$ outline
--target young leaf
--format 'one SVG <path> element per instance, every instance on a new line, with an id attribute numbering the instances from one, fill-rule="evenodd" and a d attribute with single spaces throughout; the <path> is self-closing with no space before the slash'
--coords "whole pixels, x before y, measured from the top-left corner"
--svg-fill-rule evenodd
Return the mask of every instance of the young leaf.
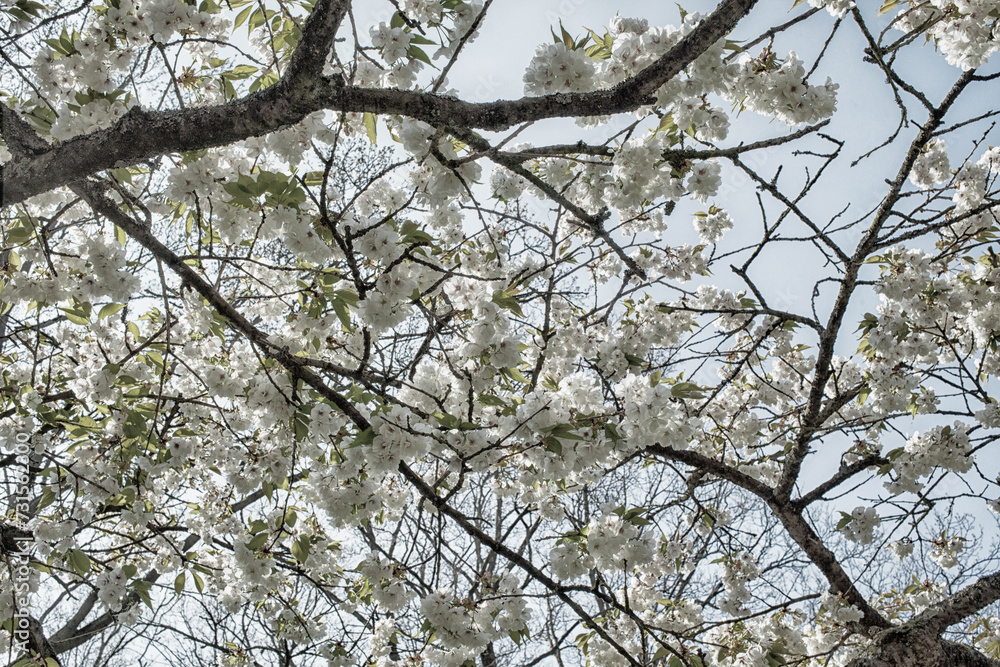
<path id="1" fill-rule="evenodd" d="M 363 122 L 368 138 L 372 144 L 376 143 L 377 136 L 376 117 L 373 113 L 365 112 L 363 115 Z"/>

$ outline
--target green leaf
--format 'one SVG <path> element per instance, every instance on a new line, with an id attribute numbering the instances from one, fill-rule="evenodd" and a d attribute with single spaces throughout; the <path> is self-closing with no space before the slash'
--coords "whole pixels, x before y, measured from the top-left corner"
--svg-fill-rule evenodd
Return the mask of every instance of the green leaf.
<path id="1" fill-rule="evenodd" d="M 496 396 L 488 394 L 479 394 L 479 402 L 486 406 L 505 407 L 507 403 L 502 399 Z"/>
<path id="2" fill-rule="evenodd" d="M 408 243 L 420 243 L 433 244 L 435 240 L 432 236 L 425 231 L 421 229 L 417 223 L 412 221 L 405 221 L 399 230 L 402 237 L 403 242 Z"/>
<path id="3" fill-rule="evenodd" d="M 704 389 L 695 384 L 687 382 L 679 382 L 671 387 L 671 395 L 676 398 L 685 399 L 700 399 L 704 398 Z"/>
<path id="4" fill-rule="evenodd" d="M 338 289 L 340 290 L 335 290 L 333 294 L 336 299 L 343 301 L 352 307 L 356 307 L 359 302 L 359 297 L 357 293 L 352 290 L 346 289 Z"/>
<path id="5" fill-rule="evenodd" d="M 203 593 L 205 586 L 203 579 L 196 572 L 192 572 L 195 583 L 196 588 L 199 593 Z"/>
<path id="6" fill-rule="evenodd" d="M 549 451 L 559 456 L 563 456 L 563 447 L 561 442 L 557 438 L 549 436 L 545 438 L 543 441 L 544 448 Z"/>
<path id="7" fill-rule="evenodd" d="M 147 607 L 153 610 L 152 600 L 149 591 L 152 585 L 151 582 L 141 580 L 137 580 L 132 582 L 131 586 L 135 593 Z"/>
<path id="8" fill-rule="evenodd" d="M 261 532 L 253 537 L 247 544 L 247 549 L 254 551 L 260 550 L 268 540 L 269 534 L 265 532 Z"/>
<path id="9" fill-rule="evenodd" d="M 223 72 L 221 76 L 226 79 L 231 80 L 239 80 L 247 78 L 258 71 L 257 67 L 249 65 L 240 65 L 227 72 Z"/>
<path id="10" fill-rule="evenodd" d="M 260 9 L 255 9 L 251 15 L 248 24 L 248 34 L 258 27 L 264 25 L 267 19 L 264 13 L 262 13 Z"/>
<path id="11" fill-rule="evenodd" d="M 902 4 L 902 0 L 885 0 L 882 4 L 876 15 L 876 16 L 880 16 L 890 11 L 901 4 Z"/>
<path id="12" fill-rule="evenodd" d="M 582 441 L 584 438 L 573 432 L 573 428 L 572 425 L 563 423 L 564 424 L 557 424 L 544 429 L 545 432 L 552 436 L 568 440 Z"/>
<path id="13" fill-rule="evenodd" d="M 443 428 L 450 430 L 459 428 L 461 424 L 461 420 L 451 415 L 442 413 L 435 413 L 434 416 Z"/>
<path id="14" fill-rule="evenodd" d="M 524 384 L 528 384 L 528 380 L 524 376 L 518 369 L 514 368 L 504 368 L 500 370 L 503 374 L 520 383 Z"/>
<path id="15" fill-rule="evenodd" d="M 424 62 L 428 65 L 433 66 L 432 62 L 426 53 L 419 47 L 411 43 L 407 51 L 407 57 Z"/>
<path id="16" fill-rule="evenodd" d="M 141 414 L 134 410 L 127 411 L 126 422 L 123 427 L 123 433 L 126 438 L 139 438 L 143 436 L 147 433 L 147 426 L 146 421 Z"/>
<path id="17" fill-rule="evenodd" d="M 294 437 L 296 442 L 301 442 L 308 436 L 310 419 L 309 415 L 304 412 L 302 408 L 300 408 L 293 414 L 293 429 Z"/>
<path id="18" fill-rule="evenodd" d="M 577 48 L 576 42 L 572 36 L 568 32 L 564 27 L 560 19 L 560 25 L 562 40 L 568 50 L 573 50 Z"/>
<path id="19" fill-rule="evenodd" d="M 349 308 L 342 300 L 334 299 L 330 304 L 338 318 L 341 322 L 344 328 L 344 329 L 351 330 L 351 320 Z"/>
<path id="20" fill-rule="evenodd" d="M 116 179 L 120 182 L 124 182 L 130 184 L 132 183 L 132 175 L 130 171 L 126 168 L 109 169 L 109 173 Z"/>
<path id="21" fill-rule="evenodd" d="M 376 116 L 370 112 L 365 112 L 363 115 L 363 124 L 366 130 L 367 135 L 371 143 L 375 144 L 377 139 Z"/>
<path id="22" fill-rule="evenodd" d="M 502 308 L 510 311 L 520 317 L 525 317 L 516 298 L 511 292 L 504 290 L 496 290 L 493 295 L 492 302 Z"/>
<path id="23" fill-rule="evenodd" d="M 174 584 L 174 588 L 176 596 L 180 596 L 184 589 L 186 576 L 184 572 L 180 572 L 175 579 Z"/>
<path id="24" fill-rule="evenodd" d="M 278 82 L 280 78 L 275 72 L 262 74 L 261 76 L 254 80 L 249 89 L 251 93 L 268 88 Z"/>
<path id="25" fill-rule="evenodd" d="M 622 437 L 614 424 L 609 422 L 604 424 L 603 429 L 606 435 L 611 441 L 616 443 L 620 441 Z"/>
<path id="26" fill-rule="evenodd" d="M 31 226 L 25 224 L 22 220 L 18 219 L 15 223 L 10 226 L 6 231 L 6 243 L 12 245 L 20 245 L 28 242 L 32 237 L 34 232 Z"/>
<path id="27" fill-rule="evenodd" d="M 585 50 L 586 55 L 593 59 L 608 59 L 612 56 L 613 38 L 609 32 L 606 32 L 604 36 L 600 36 L 593 29 L 586 28 L 590 35 L 594 43 Z"/>
<path id="28" fill-rule="evenodd" d="M 91 568 L 91 562 L 88 556 L 83 552 L 79 550 L 70 550 L 68 553 L 69 560 L 72 567 L 78 574 L 83 575 L 87 574 Z"/>
<path id="29" fill-rule="evenodd" d="M 766 657 L 768 661 L 769 667 L 783 667 L 788 664 L 784 657 L 777 653 L 772 650 L 768 653 Z"/>
<path id="30" fill-rule="evenodd" d="M 366 428 L 356 436 L 350 447 L 355 447 L 365 445 L 370 445 L 373 443 L 375 435 L 373 430 L 370 428 Z"/>
<path id="31" fill-rule="evenodd" d="M 873 329 L 878 326 L 878 317 L 870 313 L 866 313 L 864 318 L 855 330 L 862 332 L 862 335 L 866 334 Z"/>
<path id="32" fill-rule="evenodd" d="M 638 356 L 628 352 L 625 352 L 624 355 L 630 366 L 637 366 L 641 367 L 646 365 L 646 360 Z"/>
<path id="33" fill-rule="evenodd" d="M 46 487 L 39 500 L 38 506 L 36 511 L 40 511 L 46 507 L 54 503 L 56 496 L 55 492 L 50 487 Z"/>
<path id="34" fill-rule="evenodd" d="M 318 185 L 322 184 L 323 180 L 323 171 L 311 171 L 305 174 L 304 179 L 305 184 L 311 186 Z"/>
<path id="35" fill-rule="evenodd" d="M 308 557 L 311 544 L 310 536 L 303 535 L 293 542 L 291 549 L 291 553 L 296 560 L 301 563 L 304 563 Z"/>
<path id="36" fill-rule="evenodd" d="M 92 311 L 92 307 L 90 303 L 81 303 L 75 302 L 72 307 L 60 308 L 66 315 L 67 319 L 75 324 L 84 325 L 89 325 Z"/>
<path id="37" fill-rule="evenodd" d="M 101 308 L 98 314 L 98 319 L 102 319 L 109 317 L 122 310 L 126 306 L 123 304 L 111 303 L 107 304 Z"/>

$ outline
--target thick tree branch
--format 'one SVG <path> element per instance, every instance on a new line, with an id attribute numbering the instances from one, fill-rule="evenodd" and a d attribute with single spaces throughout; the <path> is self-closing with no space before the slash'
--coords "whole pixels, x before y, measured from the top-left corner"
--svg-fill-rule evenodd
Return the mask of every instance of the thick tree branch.
<path id="1" fill-rule="evenodd" d="M 284 75 L 284 80 L 296 83 L 298 90 L 290 89 L 292 93 L 297 92 L 308 98 L 310 92 L 306 87 L 310 84 L 316 85 L 321 82 L 324 68 L 329 60 L 337 31 L 350 7 L 350 0 L 318 0 L 303 27 L 299 43 L 292 56 Z"/>
<path id="2" fill-rule="evenodd" d="M 29 637 L 28 642 L 32 655 L 42 660 L 47 667 L 61 667 L 62 663 L 58 660 L 58 655 L 49 640 L 44 634 L 44 630 L 40 621 L 32 616 L 28 616 L 28 633 Z"/>
<path id="3" fill-rule="evenodd" d="M 315 71 L 326 43 L 334 37 L 333 21 L 345 11 L 345 2 L 326 0 L 316 5 L 324 20 L 309 19 L 286 75 L 274 86 L 223 105 L 154 112 L 134 108 L 114 126 L 53 145 L 40 155 L 12 160 L 0 172 L 1 205 L 7 206 L 110 168 L 126 166 L 160 155 L 226 145 L 291 126 L 319 109 L 401 115 L 421 119 L 435 126 L 446 125 L 498 131 L 525 122 L 558 117 L 605 115 L 630 111 L 650 101 L 650 96 L 728 32 L 748 13 L 758 0 L 725 0 L 678 44 L 649 67 L 611 88 L 587 93 L 569 93 L 477 104 L 421 92 L 359 88 L 345 85 L 340 76 L 319 78 Z"/>
<path id="4" fill-rule="evenodd" d="M 855 586 L 853 581 L 843 568 L 835 554 L 829 549 L 802 514 L 789 504 L 778 499 L 774 499 L 767 504 L 781 522 L 790 535 L 831 584 L 831 590 L 835 593 L 841 594 L 847 602 L 858 608 L 862 613 L 861 625 L 867 628 L 886 628 L 891 625 L 881 614 L 870 605 L 865 597 Z"/>
<path id="5" fill-rule="evenodd" d="M 913 622 L 921 625 L 934 634 L 939 635 L 947 629 L 987 607 L 1000 599 L 1000 571 L 981 578 L 975 583 L 939 602 L 920 614 Z"/>
<path id="6" fill-rule="evenodd" d="M 919 631 L 908 625 L 888 630 L 873 647 L 867 650 L 865 654 L 848 663 L 847 667 L 1000 667 L 1000 662 L 991 659 L 969 646 L 941 639 L 933 634 Z"/>
<path id="7" fill-rule="evenodd" d="M 82 601 L 76 611 L 64 624 L 61 628 L 50 637 L 50 642 L 55 646 L 61 646 L 73 638 L 77 633 L 80 626 L 93 609 L 98 600 L 98 595 L 95 589 Z M 69 649 L 63 649 L 63 652 Z"/>

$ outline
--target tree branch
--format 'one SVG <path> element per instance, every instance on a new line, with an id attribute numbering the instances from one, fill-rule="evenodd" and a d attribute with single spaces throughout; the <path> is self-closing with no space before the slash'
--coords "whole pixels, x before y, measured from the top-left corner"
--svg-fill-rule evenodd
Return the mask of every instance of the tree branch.
<path id="1" fill-rule="evenodd" d="M 105 195 L 100 184 L 88 181 L 79 181 L 73 187 L 75 192 L 87 201 L 94 211 L 110 219 L 130 237 L 148 250 L 209 302 L 233 327 L 261 349 L 265 355 L 273 359 L 329 400 L 349 418 L 361 430 L 368 428 L 369 422 L 348 399 L 328 386 L 322 379 L 309 369 L 305 361 L 269 341 L 267 335 L 252 324 L 213 287 L 174 253 L 157 239 L 150 229 L 138 223 L 119 209 L 117 205 Z M 353 377 L 355 372 L 344 368 L 344 377 Z"/>
<path id="2" fill-rule="evenodd" d="M 970 70 L 959 77 L 939 106 L 930 113 L 927 121 L 911 143 L 895 177 L 889 184 L 889 189 L 844 271 L 839 291 L 825 328 L 824 334 L 820 336 L 813 379 L 800 432 L 794 447 L 786 458 L 780 479 L 775 490 L 777 497 L 788 500 L 813 438 L 825 419 L 823 407 L 826 385 L 832 372 L 831 362 L 840 329 L 856 286 L 860 269 L 877 244 L 880 231 L 888 219 L 917 158 L 965 87 L 971 82 L 976 70 Z"/>
<path id="3" fill-rule="evenodd" d="M 325 0 L 316 5 L 321 20 L 311 15 L 285 76 L 274 86 L 223 105 L 154 112 L 134 108 L 113 126 L 53 145 L 40 155 L 11 160 L 0 172 L 0 205 L 7 206 L 110 168 L 127 166 L 159 155 L 222 146 L 282 129 L 301 121 L 306 115 L 320 109 L 409 116 L 432 124 L 499 130 L 524 122 L 557 117 L 604 115 L 629 111 L 651 102 L 650 96 L 733 28 L 758 0 L 726 0 L 673 48 L 647 68 L 611 88 L 587 93 L 568 93 L 478 104 L 421 92 L 361 88 L 345 85 L 341 77 L 321 77 L 315 73 L 326 43 L 333 38 L 335 27 L 331 27 L 346 3 L 335 0 Z"/>

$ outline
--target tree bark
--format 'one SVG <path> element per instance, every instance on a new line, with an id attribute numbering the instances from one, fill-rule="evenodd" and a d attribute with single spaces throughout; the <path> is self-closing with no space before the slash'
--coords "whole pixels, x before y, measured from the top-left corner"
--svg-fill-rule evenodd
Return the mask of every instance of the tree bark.
<path id="1" fill-rule="evenodd" d="M 992 659 L 970 646 L 945 639 L 941 636 L 949 627 L 960 622 L 1000 599 L 1000 571 L 985 577 L 927 609 L 908 622 L 880 633 L 875 637 L 875 645 L 862 656 L 849 663 L 849 667 L 1000 667 L 1000 661 Z"/>

